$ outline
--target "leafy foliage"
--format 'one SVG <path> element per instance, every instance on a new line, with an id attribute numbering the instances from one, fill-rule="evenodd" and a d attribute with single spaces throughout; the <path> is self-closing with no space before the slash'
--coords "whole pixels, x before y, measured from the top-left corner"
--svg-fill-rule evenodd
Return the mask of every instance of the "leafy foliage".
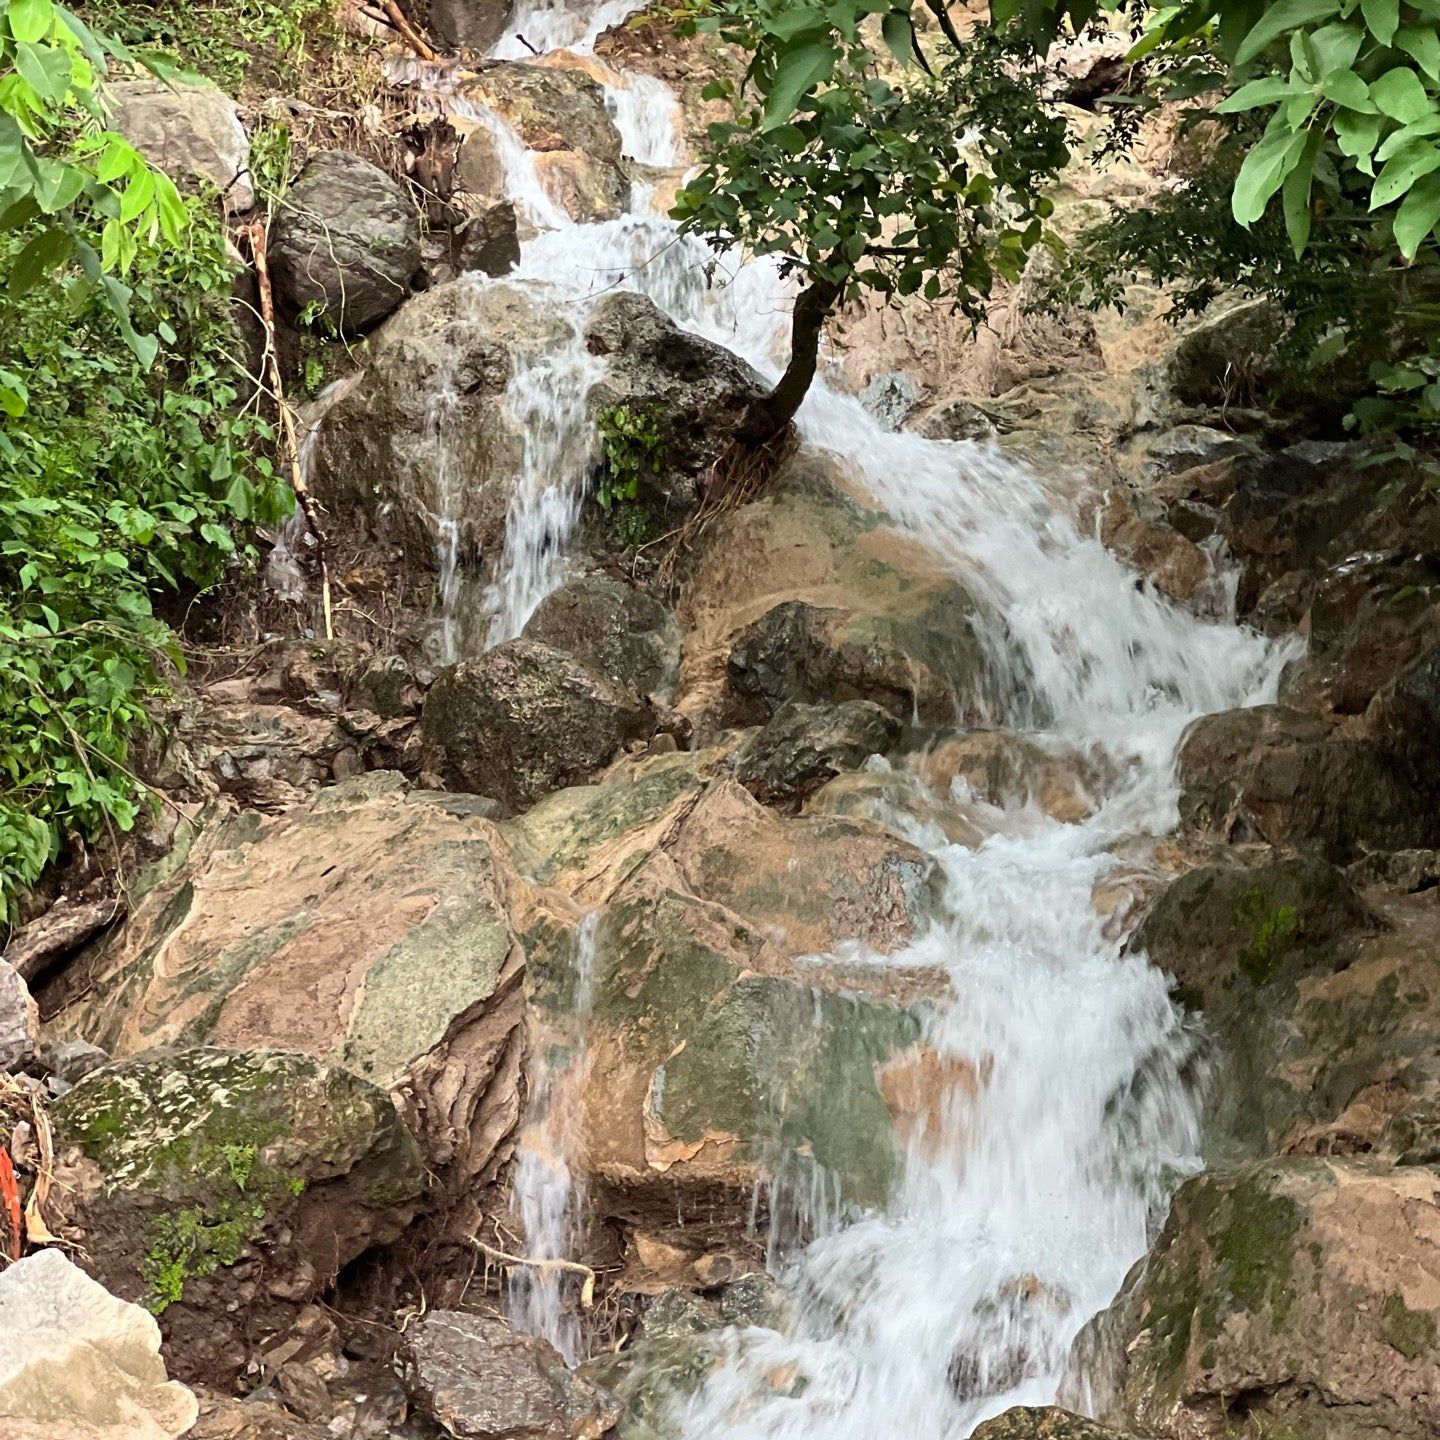
<path id="1" fill-rule="evenodd" d="M 182 61 L 223 86 L 239 87 L 258 70 L 268 71 L 271 79 L 287 79 L 299 69 L 308 39 L 335 12 L 335 0 L 189 0 L 186 4 L 167 0 L 88 0 L 86 11 L 126 45 L 142 53 L 159 52 Z"/>
<path id="2" fill-rule="evenodd" d="M 156 358 L 156 341 L 132 327 L 128 312 L 130 293 L 120 277 L 134 264 L 142 244 L 179 244 L 186 213 L 173 182 L 149 166 L 123 138 L 105 129 L 105 111 L 99 86 L 110 58 L 126 56 L 122 48 L 52 0 L 0 0 L 0 231 L 25 233 L 25 244 L 7 254 L 3 277 L 12 296 L 29 291 L 49 272 L 72 262 L 78 265 L 116 315 L 125 341 L 144 364 Z M 15 405 L 14 376 L 0 367 L 0 409 Z"/>
<path id="3" fill-rule="evenodd" d="M 598 416 L 598 429 L 601 442 L 603 463 L 596 491 L 597 504 L 609 514 L 618 503 L 632 502 L 637 498 L 640 479 L 644 474 L 659 475 L 664 464 L 665 448 L 659 431 L 657 410 L 652 406 L 634 405 L 619 402 L 605 407 Z"/>
<path id="4" fill-rule="evenodd" d="M 1066 160 L 1063 122 L 1037 105 L 1038 61 L 1027 43 L 1009 44 L 982 28 L 936 74 L 926 65 L 908 11 L 861 0 L 799 5 L 781 0 L 721 0 L 687 19 L 688 28 L 716 31 L 754 56 L 742 87 L 717 80 L 705 93 L 734 102 L 735 119 L 710 126 L 706 165 L 678 195 L 674 214 L 684 229 L 778 257 L 784 270 L 832 285 L 851 298 L 864 290 L 948 300 L 976 318 L 997 274 L 1017 277 L 1029 248 L 1038 242 L 1051 205 L 1038 191 Z M 870 40 L 889 47 L 897 63 L 885 75 Z M 884 8 L 879 36 L 863 22 Z"/>
<path id="5" fill-rule="evenodd" d="M 0 921 L 16 886 L 31 882 L 72 832 L 87 835 L 132 825 L 143 794 L 126 760 L 132 735 L 148 723 L 144 702 L 179 656 L 170 628 L 153 612 L 152 596 L 189 594 L 217 583 L 228 566 L 248 555 L 233 537 L 251 523 L 274 523 L 288 508 L 290 494 L 255 448 L 271 437 L 267 424 L 237 406 L 242 373 L 231 357 L 239 348 L 228 303 L 231 270 L 218 224 L 193 201 L 180 247 L 142 247 L 132 267 L 130 310 L 137 324 L 156 336 L 157 364 L 142 363 L 95 283 L 80 271 L 18 295 L 0 292 L 0 352 L 12 378 L 10 413 L 0 440 Z M 0 272 L 28 242 L 23 231 L 0 246 Z"/>

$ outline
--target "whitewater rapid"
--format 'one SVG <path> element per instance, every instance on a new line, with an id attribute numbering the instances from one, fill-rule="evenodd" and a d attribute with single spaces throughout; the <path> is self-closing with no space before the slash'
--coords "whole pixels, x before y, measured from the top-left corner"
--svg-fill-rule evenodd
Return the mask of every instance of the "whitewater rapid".
<path id="1" fill-rule="evenodd" d="M 1078 528 L 1063 502 L 1038 475 L 992 447 L 891 433 L 821 375 L 797 418 L 804 440 L 835 452 L 887 513 L 957 576 L 979 603 L 976 628 L 989 660 L 983 692 L 959 699 L 994 726 L 1024 731 L 1054 752 L 1099 760 L 1107 791 L 1089 820 L 1063 825 L 1030 804 L 980 805 L 960 787 L 942 798 L 988 834 L 978 848 L 949 844 L 938 831 L 896 815 L 892 822 L 936 857 L 946 881 L 940 911 L 907 950 L 873 963 L 942 971 L 955 998 L 928 1022 L 927 1044 L 980 1078 L 976 1094 L 952 1095 L 941 1136 L 917 1134 L 883 1213 L 818 1215 L 815 1237 L 775 1263 L 796 1307 L 790 1327 L 727 1332 L 724 1363 L 671 1417 L 684 1440 L 957 1440 L 1011 1404 L 1054 1402 L 1077 1330 L 1110 1300 L 1147 1244 L 1176 1184 L 1199 1166 L 1198 1108 L 1204 1064 L 1193 1028 L 1169 998 L 1165 977 L 1123 948 L 1094 901 L 1124 842 L 1165 833 L 1177 821 L 1173 758 L 1184 727 L 1200 713 L 1272 701 L 1293 647 L 1264 640 L 1227 617 L 1206 621 L 1166 601 Z M 571 225 L 544 192 L 525 147 L 492 115 L 516 208 L 540 233 L 524 244 L 516 282 L 565 297 L 575 325 L 571 344 L 517 374 L 506 399 L 527 447 L 501 564 L 486 597 L 489 644 L 517 635 L 541 598 L 563 581 L 596 442 L 584 402 L 597 370 L 580 343 L 585 306 L 614 287 L 644 292 L 679 325 L 720 342 L 772 377 L 783 362 L 789 291 L 772 264 L 717 254 L 647 211 L 654 192 L 638 188 L 635 213 L 598 225 Z M 520 1151 L 515 1198 L 534 1255 L 564 1258 L 577 1242 L 580 1198 L 568 1164 L 576 1138 L 563 1075 L 545 1075 Z M 674 98 L 655 80 L 611 74 L 606 91 L 627 155 L 652 167 L 680 163 Z M 567 47 L 582 55 L 632 4 L 522 6 L 495 56 L 512 59 Z M 522 1278 L 511 1300 L 514 1319 L 577 1358 L 581 1336 L 558 1285 Z M 566 1065 L 583 1064 L 583 1014 L 576 1014 Z"/>

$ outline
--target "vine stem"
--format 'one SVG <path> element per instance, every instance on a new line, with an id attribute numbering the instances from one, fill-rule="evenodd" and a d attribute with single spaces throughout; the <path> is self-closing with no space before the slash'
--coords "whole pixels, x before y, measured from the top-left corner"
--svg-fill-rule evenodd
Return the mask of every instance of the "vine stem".
<path id="1" fill-rule="evenodd" d="M 279 414 L 290 473 L 291 486 L 315 543 L 321 579 L 325 639 L 333 640 L 332 602 L 326 543 L 318 517 L 318 510 L 302 469 L 293 411 L 284 393 L 276 345 L 273 290 L 268 263 L 266 226 L 264 222 L 256 222 L 247 228 L 258 281 L 265 346 L 262 369 L 268 368 L 271 388 Z"/>

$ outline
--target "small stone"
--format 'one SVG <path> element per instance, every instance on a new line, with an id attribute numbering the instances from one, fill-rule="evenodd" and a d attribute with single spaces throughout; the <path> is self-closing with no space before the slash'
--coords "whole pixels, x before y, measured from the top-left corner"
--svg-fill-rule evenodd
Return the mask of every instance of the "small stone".
<path id="1" fill-rule="evenodd" d="M 18 1068 L 34 1055 L 37 1046 L 39 1022 L 38 1008 L 21 976 L 10 964 L 0 960 L 0 1069 L 10 1071 Z"/>

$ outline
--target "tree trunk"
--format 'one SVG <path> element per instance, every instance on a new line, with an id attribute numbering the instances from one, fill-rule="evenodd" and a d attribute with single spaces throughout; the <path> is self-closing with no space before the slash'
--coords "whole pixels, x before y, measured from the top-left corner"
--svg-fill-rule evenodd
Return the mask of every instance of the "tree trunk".
<path id="1" fill-rule="evenodd" d="M 797 296 L 792 319 L 790 360 L 784 374 L 770 393 L 751 403 L 741 422 L 736 438 L 744 445 L 756 447 L 766 444 L 782 432 L 794 418 L 812 382 L 817 369 L 818 349 L 825 322 L 840 296 L 841 288 L 838 283 L 814 279 Z"/>

